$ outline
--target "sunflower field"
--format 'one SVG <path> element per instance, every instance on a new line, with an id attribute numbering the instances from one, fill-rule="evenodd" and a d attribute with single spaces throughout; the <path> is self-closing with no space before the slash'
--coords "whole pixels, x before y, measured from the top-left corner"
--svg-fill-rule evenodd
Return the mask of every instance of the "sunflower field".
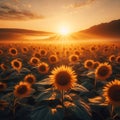
<path id="1" fill-rule="evenodd" d="M 35 43 L 24 42 L 22 43 L 0 43 L 0 120 L 120 120 L 120 46 L 119 42 L 106 42 L 108 43 L 100 42 L 88 42 L 63 44 L 48 42 L 47 43 L 43 42 Z"/>

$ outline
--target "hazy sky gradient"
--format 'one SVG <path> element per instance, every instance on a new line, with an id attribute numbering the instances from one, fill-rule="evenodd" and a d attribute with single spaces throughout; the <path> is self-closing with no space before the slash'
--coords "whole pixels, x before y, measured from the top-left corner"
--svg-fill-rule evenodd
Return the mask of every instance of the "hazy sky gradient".
<path id="1" fill-rule="evenodd" d="M 119 19 L 120 19 L 120 12 L 119 14 L 120 8 L 120 0 L 1 0 L 0 3 L 0 27 L 3 28 L 20 28 L 37 30 L 48 31 L 52 31 L 54 32 L 59 31 L 60 26 L 67 26 L 70 30 L 71 32 L 80 30 L 85 29 L 93 25 L 105 22 L 108 22 L 112 20 Z"/>

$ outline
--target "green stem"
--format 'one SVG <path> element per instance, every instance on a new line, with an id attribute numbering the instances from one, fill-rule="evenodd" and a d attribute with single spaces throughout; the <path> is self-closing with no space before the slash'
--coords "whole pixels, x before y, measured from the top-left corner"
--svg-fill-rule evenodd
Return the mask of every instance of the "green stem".
<path id="1" fill-rule="evenodd" d="M 12 108 L 13 115 L 13 119 L 15 119 L 15 116 L 16 104 L 18 101 L 18 99 L 16 98 L 14 98 L 13 105 L 13 110 Z"/>
<path id="2" fill-rule="evenodd" d="M 94 89 L 96 89 L 96 83 L 97 81 L 95 77 L 94 82 Z"/>
<path id="3" fill-rule="evenodd" d="M 64 90 L 62 90 L 61 93 L 61 102 L 63 106 L 64 98 Z"/>
<path id="4" fill-rule="evenodd" d="M 114 105 L 109 106 L 111 107 L 110 112 L 111 117 L 113 117 L 114 107 Z"/>

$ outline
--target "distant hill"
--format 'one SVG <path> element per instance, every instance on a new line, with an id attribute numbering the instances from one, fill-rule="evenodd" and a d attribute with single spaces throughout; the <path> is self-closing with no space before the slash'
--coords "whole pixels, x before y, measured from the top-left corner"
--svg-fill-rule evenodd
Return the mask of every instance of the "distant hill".
<path id="1" fill-rule="evenodd" d="M 32 37 L 35 36 L 47 36 L 52 34 L 54 34 L 50 32 L 40 31 L 29 30 L 23 29 L 9 28 L 0 28 L 0 40 L 24 40 L 29 37 L 32 36 Z"/>
<path id="2" fill-rule="evenodd" d="M 20 33 L 25 34 L 31 34 L 40 35 L 43 34 L 41 35 L 51 34 L 51 32 L 40 31 L 30 30 L 23 29 L 11 28 L 0 28 L 0 34 L 1 32 L 8 33 L 17 33 L 22 34 Z"/>
<path id="3" fill-rule="evenodd" d="M 95 38 L 98 37 L 115 37 L 113 38 L 118 37 L 120 37 L 120 19 L 116 20 L 115 20 L 108 23 L 102 23 L 98 25 L 93 26 L 89 28 L 75 33 L 76 35 L 80 37 L 80 36 L 84 38 L 87 38 L 92 37 L 90 38 L 95 37 Z"/>

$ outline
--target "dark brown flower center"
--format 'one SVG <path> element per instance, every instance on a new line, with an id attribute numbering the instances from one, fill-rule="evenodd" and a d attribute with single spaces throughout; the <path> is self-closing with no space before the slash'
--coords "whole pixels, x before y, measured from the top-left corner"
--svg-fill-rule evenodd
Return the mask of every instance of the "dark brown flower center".
<path id="1" fill-rule="evenodd" d="M 22 49 L 26 52 L 28 50 L 25 48 Z"/>
<path id="2" fill-rule="evenodd" d="M 37 53 L 36 52 L 35 57 L 40 58 L 40 54 Z"/>
<path id="3" fill-rule="evenodd" d="M 33 78 L 32 77 L 28 77 L 27 80 L 27 82 L 32 83 L 33 82 Z"/>
<path id="4" fill-rule="evenodd" d="M 66 85 L 70 82 L 71 78 L 69 73 L 65 71 L 62 71 L 57 74 L 55 79 L 56 79 L 57 84 L 62 85 L 60 86 L 65 86 Z"/>
<path id="5" fill-rule="evenodd" d="M 14 62 L 14 66 L 18 68 L 20 66 L 19 63 L 20 62 Z"/>
<path id="6" fill-rule="evenodd" d="M 18 89 L 17 88 L 17 92 L 20 94 L 23 94 L 27 92 L 27 86 L 25 85 L 20 85 Z"/>
<path id="7" fill-rule="evenodd" d="M 37 59 L 33 59 L 32 62 L 36 64 L 38 62 Z"/>
<path id="8" fill-rule="evenodd" d="M 94 64 L 92 62 L 88 61 L 86 65 L 89 67 L 90 67 Z"/>
<path id="9" fill-rule="evenodd" d="M 80 55 L 79 51 L 75 51 L 76 56 L 77 55 Z"/>
<path id="10" fill-rule="evenodd" d="M 45 51 L 43 50 L 41 50 L 41 55 L 45 55 Z"/>
<path id="11" fill-rule="evenodd" d="M 43 72 L 46 71 L 46 66 L 44 65 L 40 65 L 39 67 L 39 71 Z"/>
<path id="12" fill-rule="evenodd" d="M 107 48 L 103 51 L 107 52 L 109 50 Z"/>
<path id="13" fill-rule="evenodd" d="M 58 55 L 61 53 L 57 52 L 55 53 Z"/>
<path id="14" fill-rule="evenodd" d="M 50 58 L 51 62 L 56 62 L 56 57 L 53 56 Z"/>
<path id="15" fill-rule="evenodd" d="M 101 76 L 106 76 L 109 72 L 109 68 L 105 66 L 101 66 L 98 70 L 98 74 Z"/>
<path id="16" fill-rule="evenodd" d="M 115 86 L 111 86 L 109 89 L 108 93 L 108 97 L 112 100 L 118 102 L 120 102 L 120 85 L 114 85 Z"/>
<path id="17" fill-rule="evenodd" d="M 95 47 L 92 47 L 91 50 L 94 51 L 95 51 Z"/>
<path id="18" fill-rule="evenodd" d="M 111 58 L 111 61 L 115 61 L 115 57 L 113 55 Z"/>
<path id="19" fill-rule="evenodd" d="M 11 52 L 12 54 L 16 54 L 16 50 L 14 49 L 12 49 Z"/>
<path id="20" fill-rule="evenodd" d="M 70 54 L 69 53 L 69 51 L 66 51 L 66 55 Z"/>
<path id="21" fill-rule="evenodd" d="M 77 61 L 77 57 L 76 56 L 72 56 L 71 60 L 74 62 L 75 61 Z"/>

